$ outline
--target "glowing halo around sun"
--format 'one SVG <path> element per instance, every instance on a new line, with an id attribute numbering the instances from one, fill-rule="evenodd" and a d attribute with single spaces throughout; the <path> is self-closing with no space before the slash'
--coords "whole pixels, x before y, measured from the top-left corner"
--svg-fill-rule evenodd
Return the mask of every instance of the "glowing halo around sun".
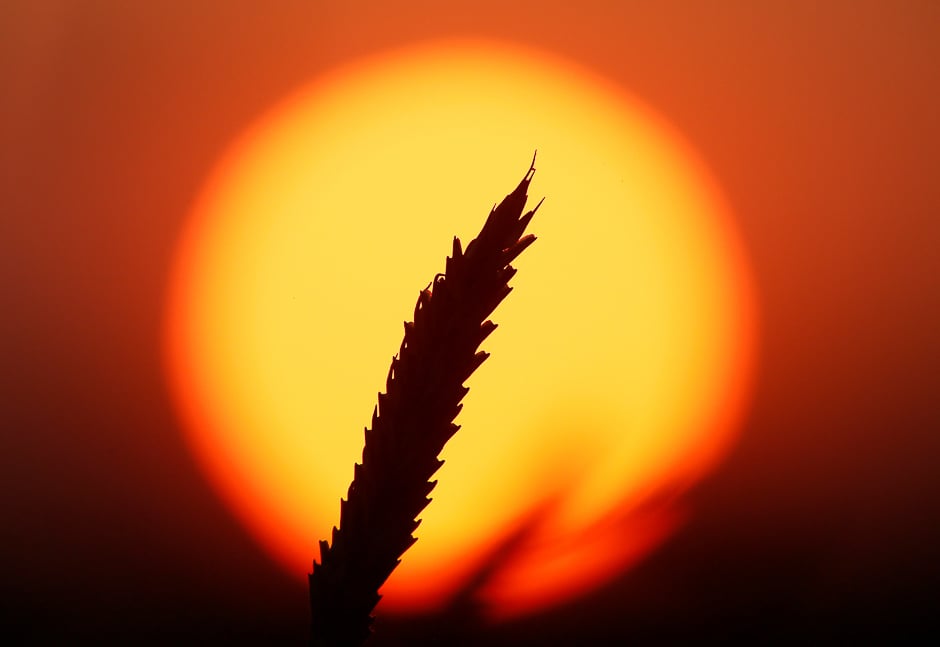
<path id="1" fill-rule="evenodd" d="M 518 261 L 513 293 L 493 315 L 500 328 L 483 345 L 493 355 L 470 380 L 459 432 L 450 442 L 416 542 L 383 588 L 385 610 L 415 612 L 441 606 L 497 551 L 497 568 L 475 593 L 494 617 L 541 609 L 606 582 L 661 542 L 682 518 L 671 496 L 708 472 L 729 448 L 747 396 L 754 349 L 754 310 L 747 267 L 725 203 L 698 156 L 666 122 L 618 87 L 569 62 L 542 53 L 503 44 L 461 41 L 427 44 L 357 61 L 318 78 L 267 113 L 233 143 L 205 183 L 180 240 L 169 285 L 167 316 L 168 376 L 192 451 L 218 493 L 271 555 L 298 577 L 305 577 L 338 515 L 376 398 L 418 293 L 442 267 L 454 234 L 469 242 L 493 205 L 515 186 L 538 148 L 532 198 L 548 198 L 529 229 L 540 238 Z"/>

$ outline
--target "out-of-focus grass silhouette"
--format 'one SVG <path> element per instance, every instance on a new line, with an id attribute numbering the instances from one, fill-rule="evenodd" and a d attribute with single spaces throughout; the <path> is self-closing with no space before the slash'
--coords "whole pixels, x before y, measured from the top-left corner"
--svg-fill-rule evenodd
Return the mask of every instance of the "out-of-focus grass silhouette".
<path id="1" fill-rule="evenodd" d="M 384 393 L 379 394 L 370 429 L 366 429 L 362 463 L 356 464 L 346 500 L 341 501 L 340 524 L 333 529 L 332 542 L 320 541 L 320 563 L 315 562 L 309 580 L 314 645 L 360 645 L 371 635 L 371 613 L 380 598 L 378 590 L 416 539 L 417 516 L 431 500 L 427 497 L 437 482 L 429 480 L 443 463 L 437 458 L 447 440 L 460 428 L 453 421 L 463 405 L 459 403 L 469 390 L 463 383 L 489 355 L 477 347 L 497 327 L 488 317 L 512 289 L 507 284 L 517 271 L 509 264 L 536 239 L 524 231 L 540 204 L 524 214 L 527 191 L 535 171 L 534 160 L 521 182 L 490 214 L 478 236 L 463 251 L 459 239 L 454 238 L 452 255 L 447 259 L 445 268 L 418 297 L 413 322 L 405 322 L 405 332 L 399 353 L 392 361 Z"/>

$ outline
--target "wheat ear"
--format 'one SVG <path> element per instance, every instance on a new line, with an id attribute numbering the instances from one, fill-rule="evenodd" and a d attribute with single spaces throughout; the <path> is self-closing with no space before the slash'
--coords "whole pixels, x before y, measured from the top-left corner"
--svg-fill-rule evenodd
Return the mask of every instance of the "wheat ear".
<path id="1" fill-rule="evenodd" d="M 507 283 L 517 271 L 509 265 L 536 237 L 522 234 L 540 204 L 523 215 L 530 181 L 535 172 L 534 161 L 520 183 L 490 214 L 478 236 L 463 251 L 459 239 L 454 237 L 452 255 L 446 261 L 444 274 L 440 274 L 419 294 L 412 322 L 406 322 L 404 337 L 398 355 L 392 359 L 384 394 L 379 394 L 370 429 L 366 429 L 361 464 L 356 464 L 346 500 L 340 503 L 340 525 L 332 530 L 332 544 L 320 541 L 320 563 L 314 562 L 309 581 L 314 646 L 361 645 L 371 633 L 372 611 L 380 598 L 378 590 L 400 561 L 400 557 L 416 540 L 417 516 L 431 500 L 427 496 L 437 483 L 429 479 L 443 463 L 437 458 L 447 440 L 460 428 L 453 422 L 469 389 L 462 384 L 489 355 L 476 349 L 497 326 L 487 318 L 511 290 Z"/>

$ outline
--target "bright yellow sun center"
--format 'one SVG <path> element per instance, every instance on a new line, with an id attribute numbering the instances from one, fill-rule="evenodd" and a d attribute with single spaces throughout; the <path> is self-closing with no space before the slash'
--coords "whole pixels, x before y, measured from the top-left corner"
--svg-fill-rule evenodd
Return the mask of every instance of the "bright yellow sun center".
<path id="1" fill-rule="evenodd" d="M 204 187 L 180 243 L 168 300 L 168 371 L 193 451 L 222 497 L 270 552 L 300 578 L 309 571 L 319 538 L 327 538 L 361 452 L 365 427 L 418 293 L 442 267 L 454 234 L 469 242 L 492 206 L 515 186 L 538 148 L 532 196 L 548 198 L 529 229 L 540 239 L 516 261 L 515 291 L 493 315 L 500 327 L 483 345 L 493 355 L 470 380 L 459 432 L 450 442 L 415 544 L 383 589 L 388 608 L 411 611 L 443 603 L 500 541 L 538 510 L 537 522 L 479 594 L 498 615 L 538 607 L 610 578 L 666 535 L 677 517 L 662 495 L 690 483 L 711 467 L 729 445 L 744 400 L 752 356 L 752 307 L 746 268 L 723 201 L 692 151 L 665 122 L 616 87 L 565 61 L 504 45 L 461 42 L 421 46 L 349 65 L 305 87 L 252 126 L 227 152 Z"/>

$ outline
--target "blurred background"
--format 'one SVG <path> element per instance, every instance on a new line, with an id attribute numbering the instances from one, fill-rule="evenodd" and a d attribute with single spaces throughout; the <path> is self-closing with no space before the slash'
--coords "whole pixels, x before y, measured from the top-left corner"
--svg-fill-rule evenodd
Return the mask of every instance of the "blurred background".
<path id="1" fill-rule="evenodd" d="M 935 402 L 940 374 L 940 181 L 940 4 L 926 1 L 737 2 L 425 2 L 160 2 L 6 0 L 0 4 L 0 404 L 2 408 L 2 633 L 30 642 L 65 640 L 142 643 L 303 643 L 309 631 L 304 585 L 278 569 L 215 497 L 190 457 L 169 402 L 160 352 L 166 279 L 177 234 L 208 171 L 236 135 L 291 90 L 348 59 L 431 38 L 477 35 L 537 47 L 571 59 L 621 84 L 668 119 L 703 156 L 730 202 L 756 277 L 761 320 L 758 376 L 742 438 L 722 466 L 690 494 L 691 521 L 645 562 L 603 589 L 547 614 L 492 627 L 477 627 L 460 615 L 378 620 L 376 644 L 573 644 L 747 639 L 776 642 L 864 635 L 890 640 L 922 628 L 937 634 L 940 570 L 940 407 Z"/>

